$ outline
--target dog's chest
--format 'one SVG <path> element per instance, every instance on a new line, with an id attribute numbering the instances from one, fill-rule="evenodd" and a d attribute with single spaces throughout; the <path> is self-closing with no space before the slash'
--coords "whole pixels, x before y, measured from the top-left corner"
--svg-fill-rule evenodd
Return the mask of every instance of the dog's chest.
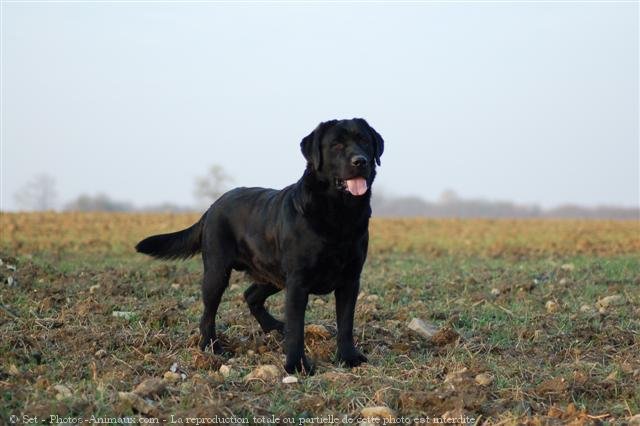
<path id="1" fill-rule="evenodd" d="M 349 241 L 340 243 L 326 245 L 317 256 L 314 263 L 313 272 L 306 277 L 307 283 L 312 293 L 317 294 L 325 294 L 335 290 L 339 286 L 346 282 L 350 282 L 358 279 L 363 265 L 366 254 L 362 242 Z"/>

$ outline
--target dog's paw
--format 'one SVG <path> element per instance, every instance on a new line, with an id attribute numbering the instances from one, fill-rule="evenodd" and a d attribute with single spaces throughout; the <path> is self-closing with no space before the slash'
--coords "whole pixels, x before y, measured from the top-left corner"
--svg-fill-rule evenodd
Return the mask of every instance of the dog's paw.
<path id="1" fill-rule="evenodd" d="M 311 362 L 303 355 L 302 357 L 296 360 L 291 359 L 290 360 L 288 356 L 285 365 L 285 369 L 289 374 L 293 374 L 297 372 L 311 376 L 315 374 L 315 365 Z"/>
<path id="2" fill-rule="evenodd" d="M 358 366 L 363 363 L 368 362 L 367 357 L 354 347 L 347 350 L 338 351 L 337 358 L 338 363 L 342 363 L 349 367 L 354 367 Z"/>
<path id="3" fill-rule="evenodd" d="M 279 332 L 280 334 L 284 336 L 284 330 L 285 326 L 284 322 L 277 320 L 264 324 L 261 324 L 262 329 L 265 334 L 275 331 Z"/>

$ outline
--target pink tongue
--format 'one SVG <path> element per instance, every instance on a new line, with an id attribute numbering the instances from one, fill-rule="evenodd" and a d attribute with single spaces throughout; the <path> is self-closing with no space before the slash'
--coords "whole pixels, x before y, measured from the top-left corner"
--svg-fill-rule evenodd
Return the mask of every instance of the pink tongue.
<path id="1" fill-rule="evenodd" d="M 352 195 L 359 196 L 364 195 L 367 190 L 367 183 L 365 179 L 361 177 L 350 179 L 345 181 L 347 185 L 348 190 Z"/>

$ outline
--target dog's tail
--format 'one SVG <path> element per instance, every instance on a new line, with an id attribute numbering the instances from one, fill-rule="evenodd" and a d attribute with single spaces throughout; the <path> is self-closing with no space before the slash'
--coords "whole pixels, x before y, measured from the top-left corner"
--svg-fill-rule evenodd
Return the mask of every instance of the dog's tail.
<path id="1" fill-rule="evenodd" d="M 137 252 L 146 254 L 161 259 L 186 259 L 198 253 L 201 249 L 202 233 L 205 215 L 197 223 L 186 229 L 172 233 L 151 236 L 139 242 L 135 247 Z"/>

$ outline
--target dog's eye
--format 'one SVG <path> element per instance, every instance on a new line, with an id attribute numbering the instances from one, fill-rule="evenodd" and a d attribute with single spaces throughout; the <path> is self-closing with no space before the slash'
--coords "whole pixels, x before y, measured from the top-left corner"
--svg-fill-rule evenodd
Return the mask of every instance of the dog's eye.
<path id="1" fill-rule="evenodd" d="M 340 143 L 336 143 L 332 145 L 332 149 L 337 150 L 343 150 L 344 148 L 344 144 Z"/>

